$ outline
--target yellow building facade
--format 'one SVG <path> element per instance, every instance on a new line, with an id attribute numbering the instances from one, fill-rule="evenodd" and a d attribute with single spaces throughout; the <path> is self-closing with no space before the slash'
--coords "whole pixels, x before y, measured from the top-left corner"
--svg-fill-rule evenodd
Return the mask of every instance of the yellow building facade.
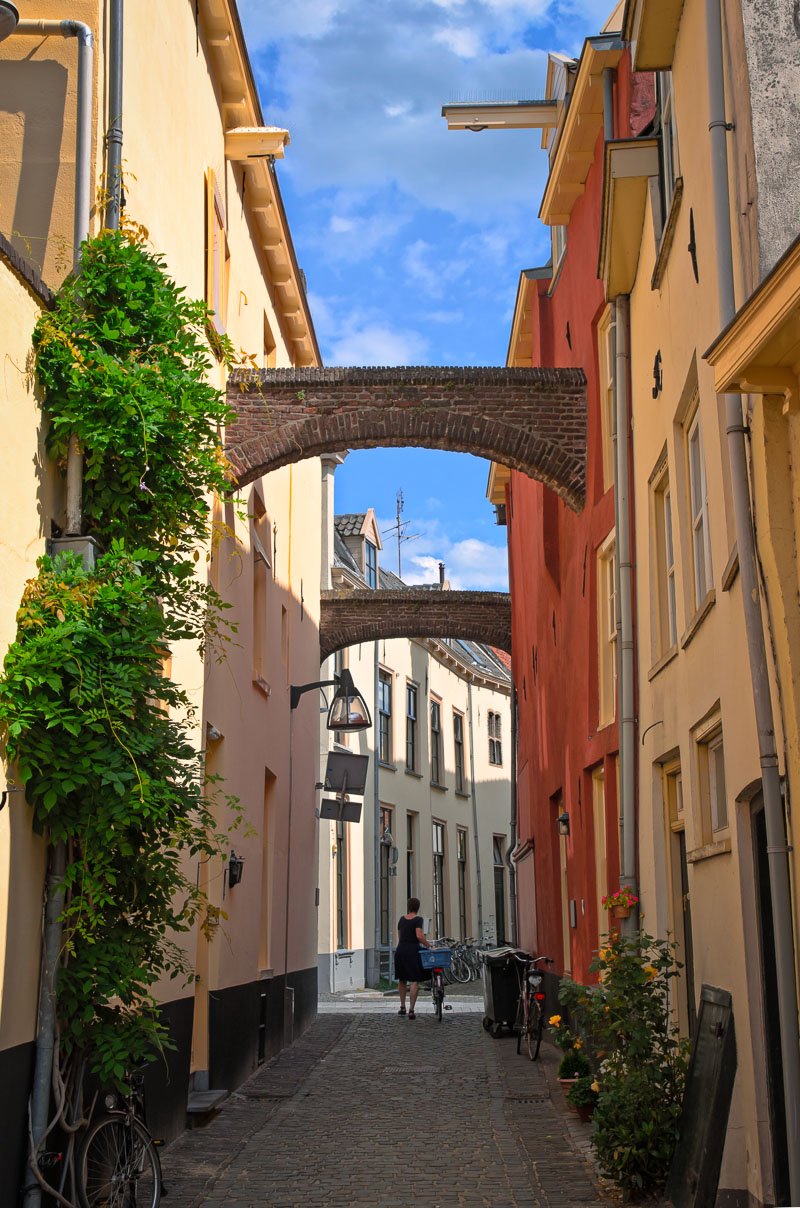
<path id="1" fill-rule="evenodd" d="M 303 1029 L 316 1012 L 316 943 L 314 773 L 319 747 L 317 716 L 289 711 L 289 686 L 319 678 L 320 468 L 314 459 L 257 480 L 228 505 L 214 504 L 215 538 L 200 564 L 227 601 L 238 628 L 237 640 L 223 662 L 203 664 L 188 644 L 171 650 L 172 673 L 199 709 L 195 739 L 208 767 L 243 804 L 245 824 L 230 841 L 244 867 L 241 883 L 230 886 L 228 859 L 186 868 L 226 915 L 210 943 L 200 933 L 181 938 L 200 977 L 194 988 L 168 983 L 158 993 L 178 1047 L 165 1068 L 153 1070 L 152 1121 L 154 1134 L 169 1138 L 185 1124 L 189 1091 L 232 1090 L 258 1063 Z M 215 325 L 260 366 L 316 365 L 319 354 L 275 171 L 289 135 L 265 125 L 234 3 L 224 0 L 203 0 L 196 5 L 126 6 L 124 19 L 123 170 L 127 217 L 147 228 L 150 246 L 165 257 L 167 270 L 191 297 L 205 297 L 216 313 Z M 25 31 L 0 44 L 0 302 L 4 370 L 0 391 L 10 437 L 1 452 L 9 521 L 0 552 L 4 576 L 0 647 L 14 639 L 16 605 L 55 524 L 63 528 L 63 487 L 43 456 L 43 419 L 31 369 L 31 331 L 48 298 L 37 277 L 55 289 L 72 265 L 78 51 L 75 39 Z M 0 1112 L 15 1153 L 21 1143 L 36 1021 L 44 849 L 31 833 L 28 806 L 16 793 L 0 815 L 0 1082 L 9 1089 Z M 25 18 L 83 20 L 94 35 L 90 169 L 93 201 L 102 182 L 104 136 L 112 118 L 107 109 L 107 6 L 93 0 L 72 4 L 43 0 Z M 0 1201 L 20 1176 L 10 1161 L 0 1177 Z M 213 384 L 225 388 L 224 366 L 211 368 Z M 89 229 L 100 230 L 102 211 L 93 206 Z M 300 774 L 289 774 L 292 753 Z"/>

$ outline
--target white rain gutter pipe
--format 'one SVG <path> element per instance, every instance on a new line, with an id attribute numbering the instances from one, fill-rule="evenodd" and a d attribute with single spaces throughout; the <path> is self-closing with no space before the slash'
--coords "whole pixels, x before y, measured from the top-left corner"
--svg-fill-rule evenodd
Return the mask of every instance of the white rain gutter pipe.
<path id="1" fill-rule="evenodd" d="M 511 717 L 510 771 L 510 838 L 506 861 L 509 870 L 510 880 L 509 889 L 511 925 L 511 943 L 515 948 L 518 943 L 518 913 L 516 865 L 513 858 L 518 839 L 518 801 L 517 778 L 517 733 L 518 721 L 516 691 L 512 672 L 510 705 Z"/>
<path id="2" fill-rule="evenodd" d="M 727 393 L 724 402 L 742 599 L 761 767 L 775 951 L 791 1202 L 800 1205 L 800 1048 L 798 1044 L 797 992 L 794 936 L 785 813 L 782 794 L 762 616 L 746 442 L 747 429 L 743 419 L 741 397 Z M 709 121 L 714 219 L 717 236 L 716 258 L 721 328 L 731 322 L 736 311 L 730 209 L 725 94 L 721 0 L 705 0 L 708 65 Z"/>
<path id="3" fill-rule="evenodd" d="M 469 745 L 470 753 L 470 770 L 474 839 L 476 866 L 477 892 L 478 931 L 482 943 L 483 929 L 483 900 L 481 866 L 479 830 L 479 820 L 474 755 L 473 703 L 472 692 L 472 683 L 468 680 Z"/>
<path id="4" fill-rule="evenodd" d="M 89 26 L 77 20 L 53 20 L 23 19 L 17 25 L 15 35 L 75 37 L 78 43 L 75 192 L 73 234 L 73 271 L 77 271 L 80 261 L 81 244 L 89 237 L 91 197 L 92 90 L 93 86 L 94 36 Z M 66 535 L 80 535 L 82 528 L 82 483 L 83 461 L 77 438 L 71 437 L 67 463 Z"/>
<path id="5" fill-rule="evenodd" d="M 61 916 L 64 903 L 63 879 L 66 869 L 66 846 L 60 842 L 51 849 L 47 882 L 34 1074 L 30 1103 L 31 1127 L 34 1145 L 38 1146 L 45 1134 L 49 1119 L 56 1014 L 55 981 L 62 940 Z M 81 245 L 89 236 L 91 200 L 91 142 L 94 36 L 89 26 L 77 20 L 50 20 L 26 19 L 17 23 L 15 36 L 28 36 L 76 38 L 78 43 L 75 194 L 73 233 L 73 269 L 78 270 Z M 82 523 L 82 454 L 74 437 L 70 443 L 67 468 L 67 534 L 80 534 Z M 41 1187 L 37 1183 L 25 1191 L 24 1208 L 40 1208 L 42 1197 Z"/>

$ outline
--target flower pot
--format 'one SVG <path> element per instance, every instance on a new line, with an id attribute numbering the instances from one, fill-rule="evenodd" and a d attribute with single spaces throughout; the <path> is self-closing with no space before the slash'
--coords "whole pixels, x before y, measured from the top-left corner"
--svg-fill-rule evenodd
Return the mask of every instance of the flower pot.
<path id="1" fill-rule="evenodd" d="M 565 1095 L 566 1095 L 578 1080 L 578 1076 L 570 1078 L 557 1078 Z"/>
<path id="2" fill-rule="evenodd" d="M 614 918 L 620 919 L 624 919 L 629 917 L 631 913 L 631 907 L 620 905 L 612 906 L 611 913 Z"/>
<path id="3" fill-rule="evenodd" d="M 576 1106 L 575 1109 L 582 1122 L 591 1122 L 595 1107 L 594 1103 L 590 1104 Z"/>

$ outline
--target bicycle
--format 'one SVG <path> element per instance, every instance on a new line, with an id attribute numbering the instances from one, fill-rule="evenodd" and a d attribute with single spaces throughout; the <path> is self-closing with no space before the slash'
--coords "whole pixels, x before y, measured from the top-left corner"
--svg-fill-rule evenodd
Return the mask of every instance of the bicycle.
<path id="1" fill-rule="evenodd" d="M 520 994 L 515 1027 L 517 1034 L 517 1054 L 521 1053 L 524 1040 L 528 1057 L 532 1062 L 538 1058 L 544 1029 L 545 1019 L 544 1006 L 546 995 L 541 989 L 543 977 L 541 970 L 536 967 L 541 964 L 554 964 L 553 959 L 545 956 L 534 958 L 515 954 L 514 958 L 518 965 L 518 975 L 520 983 Z"/>
<path id="2" fill-rule="evenodd" d="M 128 1078 L 127 1094 L 108 1093 L 104 1098 L 105 1114 L 90 1124 L 78 1152 L 76 1179 L 78 1195 L 82 1208 L 158 1208 L 164 1189 L 160 1159 L 152 1137 L 143 1121 L 144 1111 L 144 1074 L 136 1073 Z"/>
<path id="3" fill-rule="evenodd" d="M 420 958 L 423 969 L 431 972 L 431 991 L 435 1017 L 441 1023 L 443 1013 L 445 992 L 444 972 L 451 967 L 452 959 L 452 950 L 448 947 L 437 948 L 432 946 L 428 948 L 420 950 Z"/>

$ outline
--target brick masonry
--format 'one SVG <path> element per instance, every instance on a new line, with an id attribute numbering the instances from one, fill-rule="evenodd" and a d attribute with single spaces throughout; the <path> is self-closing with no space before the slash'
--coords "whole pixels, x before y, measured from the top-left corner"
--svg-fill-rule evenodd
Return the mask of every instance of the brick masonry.
<path id="1" fill-rule="evenodd" d="M 511 653 L 511 619 L 510 596 L 503 592 L 411 590 L 390 590 L 324 591 L 321 596 L 320 655 L 322 661 L 338 649 L 362 642 L 395 637 L 451 637 L 480 642 Z"/>
<path id="2" fill-rule="evenodd" d="M 228 398 L 237 418 L 227 429 L 226 451 L 240 487 L 280 466 L 328 452 L 385 446 L 418 446 L 471 453 L 497 461 L 543 482 L 557 492 L 573 510 L 580 511 L 585 501 L 586 461 L 586 378 L 581 369 L 421 367 L 406 368 L 282 369 L 234 372 L 228 384 Z"/>

